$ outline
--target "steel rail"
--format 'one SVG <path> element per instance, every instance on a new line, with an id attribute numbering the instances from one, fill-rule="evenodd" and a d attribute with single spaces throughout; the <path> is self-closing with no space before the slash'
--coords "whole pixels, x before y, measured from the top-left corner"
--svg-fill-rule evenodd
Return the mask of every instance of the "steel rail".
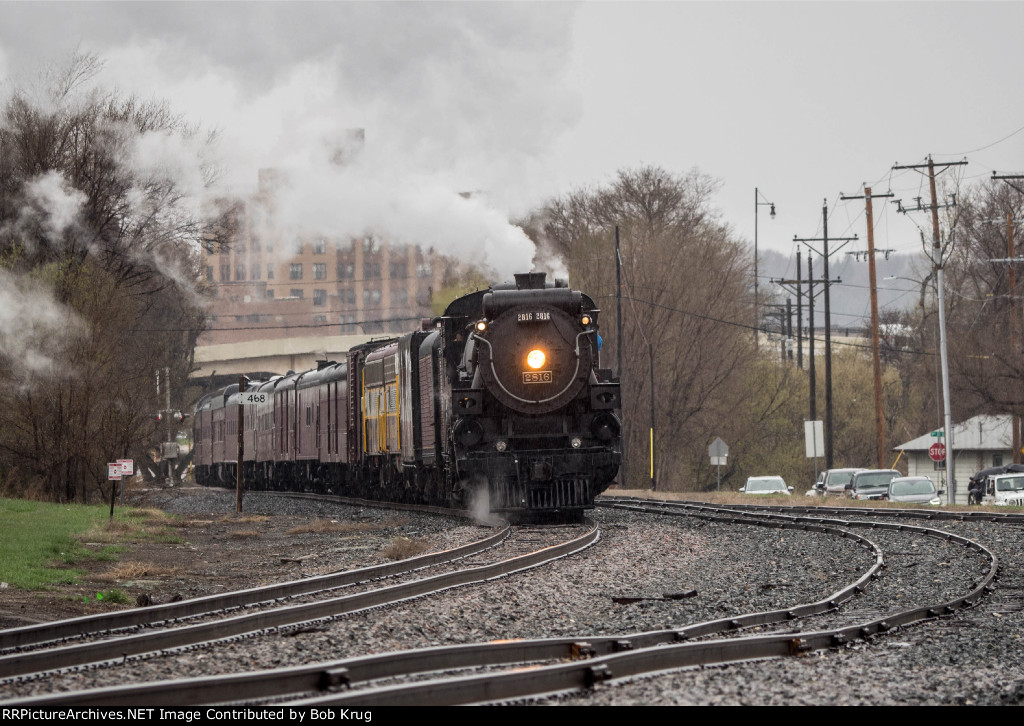
<path id="1" fill-rule="evenodd" d="M 198 705 L 233 700 L 262 699 L 299 693 L 332 690 L 371 680 L 447 669 L 491 666 L 556 659 L 589 657 L 639 648 L 648 648 L 753 626 L 785 621 L 834 610 L 864 590 L 885 565 L 882 551 L 876 544 L 861 536 L 838 528 L 805 525 L 800 528 L 826 532 L 856 541 L 874 554 L 874 563 L 859 579 L 818 601 L 769 611 L 728 617 L 680 628 L 621 636 L 602 636 L 582 640 L 578 638 L 548 639 L 440 647 L 354 658 L 324 664 L 259 672 L 98 689 L 31 698 L 9 703 L 4 706 L 65 704 L 83 707 L 115 703 L 122 706 Z M 764 519 L 739 520 L 755 526 L 784 526 Z M 707 515 L 708 519 L 733 522 L 738 520 Z"/>
<path id="2" fill-rule="evenodd" d="M 966 595 L 941 603 L 888 614 L 880 618 L 830 630 L 717 640 L 640 649 L 598 657 L 583 663 L 562 664 L 496 674 L 492 673 L 381 687 L 348 693 L 328 693 L 290 703 L 297 706 L 310 705 L 362 706 L 385 705 L 456 705 L 502 701 L 592 688 L 599 683 L 670 669 L 717 664 L 771 657 L 791 657 L 838 646 L 920 621 L 951 614 L 960 608 L 975 605 L 990 591 L 998 570 L 998 558 L 980 543 L 953 534 L 931 530 L 935 536 L 955 542 L 988 556 L 989 571 Z M 919 533 L 928 528 L 874 523 L 887 529 Z"/>
<path id="3" fill-rule="evenodd" d="M 579 537 L 523 555 L 492 563 L 347 596 L 243 615 L 212 622 L 42 651 L 36 651 L 0 657 L 0 677 L 5 678 L 112 660 L 123 660 L 130 656 L 178 648 L 321 620 L 496 578 L 541 565 L 588 547 L 598 540 L 601 531 L 592 521 L 587 520 L 591 530 Z"/>
<path id="4" fill-rule="evenodd" d="M 812 516 L 823 513 L 827 513 L 833 516 L 869 516 L 922 519 L 936 521 L 975 521 L 1024 525 L 1024 513 L 1011 512 L 951 511 L 925 507 L 913 508 L 811 505 L 795 504 L 791 505 L 735 504 L 718 504 L 681 500 L 666 500 L 627 496 L 618 496 L 603 494 L 598 497 L 595 505 L 620 502 L 674 505 L 704 505 L 739 511 L 790 511 Z"/>
<path id="5" fill-rule="evenodd" d="M 460 559 L 494 547 L 509 536 L 511 529 L 505 522 L 504 528 L 492 536 L 455 548 L 399 561 L 251 588 L 156 605 L 0 630 L 0 651 L 16 651 L 30 645 L 39 645 L 93 634 L 99 631 L 114 631 L 153 625 L 204 615 L 209 613 L 274 601 L 342 587 L 353 584 L 393 576 Z"/>
<path id="6" fill-rule="evenodd" d="M 977 603 L 991 587 L 999 562 L 984 546 L 957 535 L 931 530 L 937 536 L 960 543 L 989 556 L 989 572 L 967 595 L 944 603 L 886 615 L 879 619 L 829 630 L 677 645 L 679 641 L 764 622 L 756 613 L 677 629 L 626 636 L 499 643 L 427 649 L 344 660 L 300 668 L 150 684 L 60 694 L 5 703 L 9 705 L 59 703 L 70 705 L 143 705 L 207 703 L 272 697 L 287 693 L 320 691 L 322 695 L 290 705 L 446 705 L 507 700 L 554 692 L 586 689 L 599 683 L 667 669 L 762 658 L 791 656 L 836 646 L 921 620 L 934 618 Z M 477 675 L 410 685 L 388 686 L 354 692 L 336 692 L 358 683 L 400 674 L 589 656 L 590 660 L 509 673 Z M 798 525 L 788 517 L 743 519 L 704 513 L 704 519 L 769 526 L 809 528 L 816 531 L 832 528 L 828 525 Z M 823 602 L 833 610 L 846 590 L 860 587 L 875 575 L 880 564 L 876 558 L 876 568 L 852 585 Z M 881 528 L 923 533 L 927 528 L 881 524 Z M 798 606 L 774 612 L 788 619 L 798 615 Z M 842 535 L 865 539 L 845 531 Z"/>

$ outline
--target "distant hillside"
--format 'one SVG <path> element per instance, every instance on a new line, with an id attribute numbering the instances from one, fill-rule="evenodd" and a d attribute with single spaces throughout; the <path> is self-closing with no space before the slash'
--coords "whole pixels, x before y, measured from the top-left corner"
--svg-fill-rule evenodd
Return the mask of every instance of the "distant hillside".
<path id="1" fill-rule="evenodd" d="M 856 329 L 864 327 L 870 321 L 869 266 L 863 253 L 858 258 L 841 251 L 831 257 L 829 273 L 831 279 L 840 279 L 841 283 L 832 284 L 830 295 L 833 328 Z M 910 255 L 891 254 L 888 260 L 879 253 L 876 264 L 879 310 L 913 308 L 919 302 L 920 286 L 906 279 L 884 279 L 888 277 L 919 279 L 928 272 L 927 261 L 922 254 Z M 759 253 L 759 294 L 762 304 L 774 296 L 774 301 L 785 305 L 787 297 L 792 299 L 795 319 L 797 301 L 795 295 L 770 281 L 774 279 L 796 279 L 796 259 L 770 250 Z M 817 326 L 824 326 L 823 285 L 815 285 L 815 317 Z M 821 259 L 815 254 L 814 278 L 823 279 Z M 801 278 L 806 281 L 807 274 L 805 253 L 801 259 Z M 806 321 L 807 312 L 806 307 L 803 314 Z"/>

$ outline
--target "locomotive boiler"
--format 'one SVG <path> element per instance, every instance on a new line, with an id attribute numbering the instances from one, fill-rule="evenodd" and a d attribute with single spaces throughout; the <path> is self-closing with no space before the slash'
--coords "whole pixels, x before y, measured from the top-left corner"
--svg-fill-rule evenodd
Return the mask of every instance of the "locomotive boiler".
<path id="1" fill-rule="evenodd" d="M 246 480 L 261 488 L 323 491 L 370 498 L 458 506 L 479 506 L 518 520 L 575 520 L 615 478 L 621 459 L 619 382 L 600 363 L 599 311 L 590 297 L 559 282 L 548 283 L 543 273 L 516 274 L 514 284 L 499 285 L 455 299 L 440 317 L 425 322 L 422 330 L 399 337 L 366 343 L 348 350 L 345 361 L 320 363 L 318 370 L 274 378 L 253 386 L 261 403 L 248 407 L 244 423 Z M 237 385 L 201 399 L 196 412 L 196 478 L 201 484 L 232 480 L 235 466 L 222 442 L 237 438 Z"/>

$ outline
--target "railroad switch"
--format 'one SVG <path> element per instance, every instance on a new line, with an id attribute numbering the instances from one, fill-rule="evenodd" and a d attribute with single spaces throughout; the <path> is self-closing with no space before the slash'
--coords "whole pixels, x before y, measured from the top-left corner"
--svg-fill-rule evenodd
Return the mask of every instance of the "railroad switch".
<path id="1" fill-rule="evenodd" d="M 336 692 L 344 688 L 350 688 L 351 685 L 349 671 L 347 668 L 338 668 L 321 671 L 318 687 L 320 691 Z"/>
<path id="2" fill-rule="evenodd" d="M 587 668 L 584 674 L 585 684 L 587 688 L 592 688 L 598 683 L 609 680 L 614 676 L 607 664 L 597 664 Z"/>
<path id="3" fill-rule="evenodd" d="M 589 642 L 579 641 L 581 642 L 576 642 L 571 645 L 571 657 L 575 659 L 579 659 L 592 657 L 596 655 L 596 651 Z"/>

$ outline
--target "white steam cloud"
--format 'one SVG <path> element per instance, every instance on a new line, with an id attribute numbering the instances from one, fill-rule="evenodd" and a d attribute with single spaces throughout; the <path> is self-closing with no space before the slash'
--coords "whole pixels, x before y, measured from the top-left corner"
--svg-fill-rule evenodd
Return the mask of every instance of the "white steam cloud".
<path id="1" fill-rule="evenodd" d="M 53 247 L 58 248 L 63 245 L 65 231 L 74 224 L 86 197 L 84 193 L 70 186 L 58 171 L 50 171 L 37 177 L 26 185 L 26 196 L 27 204 L 21 211 L 18 224 L 40 228 L 45 238 Z"/>
<path id="2" fill-rule="evenodd" d="M 57 302 L 45 288 L 0 270 L 0 357 L 9 373 L 15 381 L 24 381 L 34 375 L 58 374 L 63 370 L 61 360 L 63 346 L 71 332 L 82 329 L 81 321 L 73 311 Z"/>
<path id="3" fill-rule="evenodd" d="M 211 195 L 252 193 L 260 168 L 286 169 L 293 191 L 283 207 L 289 220 L 329 237 L 356 236 L 370 230 L 389 240 L 416 244 L 487 265 L 504 275 L 530 268 L 532 244 L 508 219 L 528 211 L 545 176 L 545 157 L 557 137 L 571 129 L 580 114 L 579 100 L 567 76 L 574 5 L 556 3 L 253 3 L 208 3 L 201 14 L 183 3 L 91 3 L 78 14 L 74 4 L 52 12 L 12 7 L 13 17 L 31 38 L 34 22 L 44 38 L 66 38 L 107 61 L 95 83 L 144 97 L 165 99 L 189 120 L 219 130 L 224 173 L 222 188 L 205 190 Z M 163 139 L 146 138 L 136 146 L 136 164 L 182 162 L 177 174 L 185 188 L 202 193 L 201 178 L 192 172 L 195 149 L 172 149 Z M 358 163 L 340 170 L 329 163 L 333 142 L 355 127 L 366 130 L 366 147 Z M 0 42 L 19 43 L 0 31 Z"/>

